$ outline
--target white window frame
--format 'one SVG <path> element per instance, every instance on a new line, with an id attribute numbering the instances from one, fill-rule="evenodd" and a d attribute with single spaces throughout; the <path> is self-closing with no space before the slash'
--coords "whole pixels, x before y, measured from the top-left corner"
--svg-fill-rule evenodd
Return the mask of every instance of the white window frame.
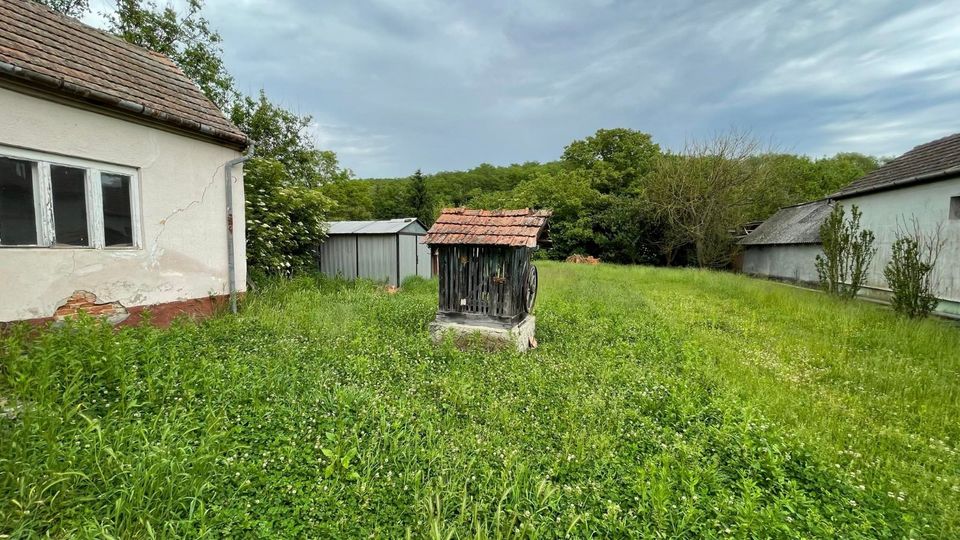
<path id="1" fill-rule="evenodd" d="M 0 249 L 32 248 L 126 250 L 142 250 L 142 235 L 139 170 L 137 168 L 0 145 L 0 157 L 32 162 L 35 217 L 38 240 L 36 244 L 12 245 L 2 245 Z M 55 165 L 83 169 L 85 173 L 85 193 L 89 244 L 85 246 L 55 244 L 55 235 L 51 175 L 50 166 Z M 102 173 L 112 173 L 129 177 L 132 242 L 131 246 L 105 246 L 101 176 Z"/>

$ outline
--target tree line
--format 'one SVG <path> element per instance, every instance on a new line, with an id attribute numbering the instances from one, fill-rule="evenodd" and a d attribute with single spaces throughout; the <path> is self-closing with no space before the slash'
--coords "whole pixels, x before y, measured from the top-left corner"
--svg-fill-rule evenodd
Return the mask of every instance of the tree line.
<path id="1" fill-rule="evenodd" d="M 679 152 L 664 151 L 649 134 L 628 128 L 604 129 L 566 145 L 559 160 L 547 163 L 531 162 L 498 167 L 486 163 L 469 170 L 422 175 L 419 170 L 409 178 L 369 179 L 340 179 L 323 186 L 322 192 L 336 203 L 329 213 L 332 219 L 384 219 L 416 216 L 429 226 L 443 206 L 463 206 L 489 209 L 527 207 L 553 209 L 550 226 L 551 246 L 543 252 L 549 257 L 561 259 L 574 254 L 591 255 L 610 262 L 725 267 L 736 253 L 735 240 L 746 224 L 768 218 L 779 208 L 824 197 L 880 165 L 877 158 L 852 152 L 818 159 L 774 151 L 746 133 L 732 131 L 707 139 L 690 142 Z"/>

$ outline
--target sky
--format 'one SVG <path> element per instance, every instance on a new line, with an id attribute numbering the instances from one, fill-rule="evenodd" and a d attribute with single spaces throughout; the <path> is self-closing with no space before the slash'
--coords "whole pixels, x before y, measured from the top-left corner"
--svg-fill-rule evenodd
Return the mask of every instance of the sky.
<path id="1" fill-rule="evenodd" d="M 649 133 L 665 149 L 680 151 L 687 140 L 707 138 L 731 129 L 744 130 L 784 151 L 819 156 L 849 151 L 890 156 L 960 129 L 960 0 L 916 2 L 897 0 L 726 1 L 508 0 L 465 1 L 411 0 L 207 0 L 205 13 L 223 38 L 224 59 L 240 90 L 252 94 L 263 88 L 271 99 L 296 112 L 311 115 L 318 147 L 333 150 L 358 177 L 406 177 L 419 168 L 426 172 L 468 169 L 481 163 L 502 164 L 557 160 L 567 144 L 603 128 L 625 127 Z M 91 1 L 96 11 L 106 0 Z"/>

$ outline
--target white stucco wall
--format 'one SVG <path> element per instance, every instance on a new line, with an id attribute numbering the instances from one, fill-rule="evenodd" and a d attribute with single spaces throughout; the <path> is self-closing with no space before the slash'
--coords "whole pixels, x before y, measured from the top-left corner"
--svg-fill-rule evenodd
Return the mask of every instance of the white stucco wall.
<path id="1" fill-rule="evenodd" d="M 819 280 L 815 265 L 815 256 L 822 252 L 819 244 L 788 244 L 786 245 L 773 245 L 745 246 L 742 271 L 748 274 L 766 276 L 793 281 L 815 283 Z"/>
<path id="2" fill-rule="evenodd" d="M 862 212 L 861 226 L 875 233 L 878 250 L 870 269 L 867 284 L 874 292 L 873 296 L 883 297 L 888 288 L 882 271 L 889 260 L 898 225 L 902 228 L 905 222 L 909 227 L 915 217 L 924 234 L 931 234 L 940 225 L 940 234 L 946 241 L 936 267 L 937 294 L 943 301 L 938 310 L 960 316 L 960 220 L 949 220 L 950 197 L 960 196 L 960 177 L 942 181 L 840 200 L 838 202 L 848 208 L 856 204 Z"/>
<path id="3" fill-rule="evenodd" d="M 0 247 L 0 321 L 48 317 L 77 289 L 96 293 L 99 302 L 119 302 L 127 307 L 157 304 L 228 293 L 226 212 L 223 168 L 226 161 L 241 156 L 237 150 L 122 119 L 0 88 L 0 144 L 130 167 L 139 169 L 142 239 L 140 249 L 43 248 Z M 242 166 L 236 166 L 233 172 L 235 241 L 238 290 L 243 290 L 246 279 Z"/>

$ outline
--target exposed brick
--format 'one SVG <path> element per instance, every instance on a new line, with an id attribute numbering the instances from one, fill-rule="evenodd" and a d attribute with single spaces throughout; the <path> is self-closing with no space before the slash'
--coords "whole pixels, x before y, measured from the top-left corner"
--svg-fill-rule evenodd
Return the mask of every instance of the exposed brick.
<path id="1" fill-rule="evenodd" d="M 74 317 L 80 312 L 84 312 L 92 316 L 102 317 L 106 318 L 115 324 L 124 321 L 129 315 L 127 310 L 120 302 L 98 303 L 96 295 L 88 291 L 77 290 L 64 303 L 55 310 L 53 317 L 54 321 L 62 321 L 67 318 Z"/>
<path id="2" fill-rule="evenodd" d="M 229 297 L 225 295 L 220 295 L 151 305 L 131 307 L 124 309 L 128 316 L 118 322 L 112 321 L 118 326 L 136 326 L 148 322 L 152 325 L 163 328 L 167 327 L 178 318 L 185 317 L 191 319 L 203 319 L 227 308 Z M 40 326 L 57 322 L 76 314 L 76 309 L 70 310 L 62 305 L 52 317 L 30 319 L 22 321 L 33 325 Z M 0 332 L 15 322 L 0 322 Z M 118 303 L 104 304 L 104 306 L 115 306 L 124 307 Z M 243 298 L 244 293 L 238 295 Z"/>

